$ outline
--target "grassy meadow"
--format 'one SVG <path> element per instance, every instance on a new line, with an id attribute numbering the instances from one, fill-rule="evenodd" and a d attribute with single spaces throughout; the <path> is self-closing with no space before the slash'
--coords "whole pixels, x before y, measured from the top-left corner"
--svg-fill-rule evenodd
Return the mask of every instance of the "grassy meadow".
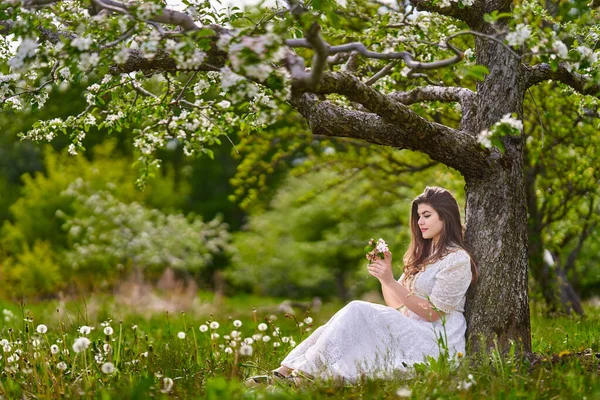
<path id="1" fill-rule="evenodd" d="M 172 398 L 243 399 L 480 399 L 487 398 L 510 399 L 600 399 L 599 356 L 600 326 L 600 308 L 586 304 L 587 317 L 544 317 L 532 306 L 532 339 L 536 358 L 526 359 L 500 354 L 496 351 L 461 358 L 457 365 L 443 361 L 417 366 L 413 378 L 394 381 L 367 380 L 353 385 L 340 385 L 333 382 L 314 382 L 297 388 L 279 383 L 269 387 L 246 389 L 243 384 L 245 378 L 275 368 L 287 352 L 343 306 L 338 303 L 326 303 L 318 311 L 307 313 L 297 312 L 294 318 L 276 309 L 281 299 L 244 296 L 222 299 L 217 307 L 211 294 L 203 293 L 187 312 L 140 314 L 109 297 L 91 297 L 77 301 L 25 304 L 1 303 L 0 364 L 3 368 L 0 381 L 0 397 L 6 399 L 56 399 L 61 398 L 126 399 Z"/>

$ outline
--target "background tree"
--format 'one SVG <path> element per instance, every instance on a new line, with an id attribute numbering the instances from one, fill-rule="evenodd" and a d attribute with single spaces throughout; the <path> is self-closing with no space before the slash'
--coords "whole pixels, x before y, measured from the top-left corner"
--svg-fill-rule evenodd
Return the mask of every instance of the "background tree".
<path id="1" fill-rule="evenodd" d="M 467 312 L 469 341 L 475 349 L 481 335 L 491 342 L 497 337 L 504 346 L 517 339 L 527 351 L 531 349 L 527 284 L 527 222 L 523 164 L 524 136 L 522 130 L 523 99 L 527 89 L 550 79 L 565 84 L 585 96 L 598 94 L 597 57 L 594 50 L 597 9 L 571 21 L 561 21 L 545 11 L 545 5 L 534 1 L 467 0 L 435 2 L 413 0 L 411 4 L 383 7 L 364 1 L 349 2 L 342 13 L 336 2 L 291 3 L 289 9 L 269 12 L 259 21 L 241 22 L 242 13 L 215 13 L 204 3 L 191 1 L 184 12 L 166 9 L 164 5 L 150 2 L 127 4 L 112 0 L 94 0 L 87 4 L 44 0 L 0 4 L 1 31 L 20 42 L 17 49 L 9 43 L 2 46 L 3 67 L 12 73 L 2 77 L 3 107 L 39 106 L 46 100 L 45 88 L 70 80 L 84 82 L 96 77 L 86 94 L 88 106 L 84 112 L 59 121 L 40 121 L 25 137 L 45 141 L 65 127 L 73 128 L 71 153 L 79 151 L 88 126 L 120 130 L 132 121 L 142 124 L 135 132 L 134 144 L 148 172 L 160 164 L 152 156 L 172 139 L 181 140 L 185 154 L 211 153 L 209 146 L 218 143 L 230 128 L 260 128 L 291 106 L 305 117 L 313 134 L 361 139 L 376 144 L 419 151 L 459 171 L 466 181 L 466 240 L 473 248 L 481 273 L 479 283 L 470 290 Z M 433 100 L 461 105 L 460 123 L 441 123 L 418 114 L 410 105 Z M 462 62 L 473 54 L 477 65 L 467 65 Z M 238 30 L 224 27 L 232 22 L 238 24 Z M 218 97 L 208 96 L 208 89 L 217 91 Z M 308 71 L 305 67 L 306 59 L 312 57 Z"/>
<path id="2" fill-rule="evenodd" d="M 529 213 L 528 217 L 529 259 L 532 274 L 550 312 L 575 312 L 583 314 L 579 292 L 581 275 L 575 265 L 585 242 L 590 240 L 591 233 L 598 223 L 600 170 L 598 170 L 600 137 L 597 133 L 596 113 L 586 108 L 580 113 L 577 109 L 575 96 L 567 93 L 554 82 L 531 90 L 532 96 L 527 98 L 526 108 L 528 119 L 525 128 L 527 143 L 525 154 L 525 177 Z M 545 252 L 551 256 L 550 260 L 543 256 Z"/>

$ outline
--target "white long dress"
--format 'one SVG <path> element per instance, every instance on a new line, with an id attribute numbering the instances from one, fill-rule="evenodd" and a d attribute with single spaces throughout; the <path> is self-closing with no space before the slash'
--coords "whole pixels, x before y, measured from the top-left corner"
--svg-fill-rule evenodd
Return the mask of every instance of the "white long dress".
<path id="1" fill-rule="evenodd" d="M 443 348 L 440 343 L 440 336 L 447 347 L 449 356 L 465 351 L 465 340 L 466 322 L 463 314 L 466 293 L 472 278 L 469 254 L 461 249 L 450 253 L 440 260 L 427 266 L 413 278 L 410 288 L 414 294 L 428 299 L 438 309 L 446 313 L 438 321 L 430 322 L 404 307 L 397 310 L 387 306 L 361 301 L 352 301 L 333 316 L 327 323 L 316 330 L 286 356 L 280 365 L 324 379 L 341 379 L 354 382 L 362 376 L 377 378 L 390 378 L 407 372 L 413 364 L 423 362 L 430 356 L 437 358 Z"/>

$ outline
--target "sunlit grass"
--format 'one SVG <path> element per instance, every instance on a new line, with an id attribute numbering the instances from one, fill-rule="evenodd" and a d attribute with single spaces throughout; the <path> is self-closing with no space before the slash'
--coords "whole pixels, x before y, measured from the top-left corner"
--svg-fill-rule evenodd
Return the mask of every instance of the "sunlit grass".
<path id="1" fill-rule="evenodd" d="M 475 399 L 483 398 L 528 399 L 575 398 L 600 399 L 599 362 L 599 310 L 587 307 L 587 318 L 569 317 L 545 318 L 536 309 L 532 310 L 533 350 L 540 355 L 532 361 L 494 352 L 462 358 L 457 368 L 443 361 L 417 367 L 413 378 L 386 381 L 366 380 L 353 385 L 340 385 L 333 382 L 319 382 L 297 388 L 281 384 L 266 388 L 246 389 L 242 382 L 251 375 L 264 373 L 278 366 L 279 361 L 298 343 L 339 309 L 340 304 L 325 304 L 322 309 L 309 315 L 298 311 L 292 319 L 277 311 L 278 299 L 245 296 L 237 298 L 225 298 L 219 308 L 202 308 L 208 314 L 199 314 L 190 309 L 185 313 L 166 313 L 143 317 L 118 306 L 107 297 L 100 304 L 91 299 L 63 304 L 54 302 L 32 305 L 0 304 L 3 320 L 1 332 L 0 363 L 1 368 L 0 393 L 7 398 L 131 398 L 288 398 L 292 399 L 325 398 L 406 398 Z M 203 301 L 214 300 L 205 294 Z"/>

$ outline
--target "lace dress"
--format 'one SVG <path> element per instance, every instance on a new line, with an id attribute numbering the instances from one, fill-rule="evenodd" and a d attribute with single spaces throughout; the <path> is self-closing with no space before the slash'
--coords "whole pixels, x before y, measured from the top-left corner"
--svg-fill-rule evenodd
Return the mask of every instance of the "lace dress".
<path id="1" fill-rule="evenodd" d="M 450 253 L 440 260 L 427 266 L 408 283 L 404 283 L 414 294 L 428 299 L 438 309 L 445 313 L 443 317 L 433 322 L 427 321 L 403 306 L 397 310 L 387 306 L 361 301 L 352 301 L 333 316 L 327 323 L 316 330 L 286 356 L 281 365 L 324 379 L 344 379 L 353 383 L 363 375 L 375 378 L 391 378 L 400 373 L 407 373 L 413 364 L 423 362 L 430 356 L 437 358 L 440 353 L 439 337 L 443 338 L 451 357 L 458 352 L 464 353 L 466 322 L 463 316 L 466 292 L 471 282 L 470 256 L 462 249 Z M 402 283 L 403 275 L 398 281 Z"/>

